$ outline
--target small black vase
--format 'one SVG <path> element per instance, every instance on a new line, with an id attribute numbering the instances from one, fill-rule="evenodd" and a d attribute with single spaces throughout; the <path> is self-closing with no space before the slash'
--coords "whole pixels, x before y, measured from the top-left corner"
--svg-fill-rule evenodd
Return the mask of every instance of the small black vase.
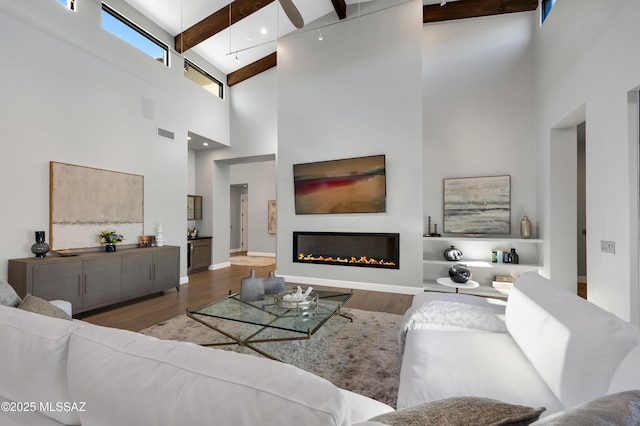
<path id="1" fill-rule="evenodd" d="M 451 261 L 458 261 L 462 259 L 463 254 L 460 250 L 456 248 L 452 244 L 452 246 L 444 251 L 443 254 L 446 260 Z"/>
<path id="2" fill-rule="evenodd" d="M 35 255 L 35 257 L 46 257 L 46 254 L 49 250 L 49 245 L 44 242 L 45 238 L 45 231 L 35 231 L 35 243 L 31 246 L 31 250 Z"/>
<path id="3" fill-rule="evenodd" d="M 105 247 L 105 251 L 108 252 L 115 252 L 116 250 L 116 245 L 112 243 L 107 243 Z"/>
<path id="4" fill-rule="evenodd" d="M 509 259 L 509 263 L 515 264 L 519 264 L 519 256 L 516 252 L 516 250 L 515 248 L 511 248 L 509 255 L 508 253 Z"/>
<path id="5" fill-rule="evenodd" d="M 471 277 L 471 272 L 465 265 L 461 264 L 457 264 L 450 267 L 449 272 L 449 276 L 452 281 L 456 283 L 466 283 Z"/>

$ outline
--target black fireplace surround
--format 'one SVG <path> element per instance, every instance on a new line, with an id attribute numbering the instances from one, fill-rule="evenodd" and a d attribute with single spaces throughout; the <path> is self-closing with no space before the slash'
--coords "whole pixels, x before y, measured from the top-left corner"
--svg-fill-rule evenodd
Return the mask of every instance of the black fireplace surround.
<path id="1" fill-rule="evenodd" d="M 399 269 L 399 233 L 370 233 L 348 232 L 302 232 L 294 231 L 293 236 L 293 262 L 305 263 L 368 267 L 391 269 Z"/>

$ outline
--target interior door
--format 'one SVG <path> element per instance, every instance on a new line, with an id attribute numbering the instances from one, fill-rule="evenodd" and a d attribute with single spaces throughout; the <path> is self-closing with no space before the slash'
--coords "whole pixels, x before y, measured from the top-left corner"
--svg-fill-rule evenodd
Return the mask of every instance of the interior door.
<path id="1" fill-rule="evenodd" d="M 241 251 L 248 251 L 248 194 L 242 194 L 241 197 Z"/>

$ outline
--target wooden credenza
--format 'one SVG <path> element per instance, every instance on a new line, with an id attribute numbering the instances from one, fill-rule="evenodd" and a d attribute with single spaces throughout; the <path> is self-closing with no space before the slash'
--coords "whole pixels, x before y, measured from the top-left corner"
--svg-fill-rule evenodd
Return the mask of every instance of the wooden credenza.
<path id="1" fill-rule="evenodd" d="M 72 303 L 74 314 L 161 291 L 174 287 L 179 291 L 180 248 L 176 246 L 122 249 L 112 253 L 100 252 L 88 252 L 69 257 L 55 256 L 48 256 L 44 258 L 36 258 L 10 259 L 8 267 L 8 278 L 10 283 L 22 298 L 28 293 L 46 300 L 61 299 Z"/>

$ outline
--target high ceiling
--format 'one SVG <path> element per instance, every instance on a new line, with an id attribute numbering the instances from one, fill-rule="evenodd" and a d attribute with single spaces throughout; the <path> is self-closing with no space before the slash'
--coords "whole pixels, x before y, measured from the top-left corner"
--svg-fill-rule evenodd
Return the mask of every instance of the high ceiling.
<path id="1" fill-rule="evenodd" d="M 228 85 L 233 84 L 274 66 L 276 62 L 276 40 L 296 30 L 277 0 L 124 0 L 176 38 L 174 48 L 178 51 L 192 50 L 228 76 Z M 468 0 L 448 1 L 441 7 L 441 0 L 423 0 L 423 23 L 537 9 L 538 0 Z M 399 4 L 406 0 L 293 0 L 309 29 L 314 27 L 313 22 L 324 17 L 323 23 L 356 17 L 360 14 L 360 7 L 366 3 Z M 261 60 L 257 65 L 249 65 Z"/>

